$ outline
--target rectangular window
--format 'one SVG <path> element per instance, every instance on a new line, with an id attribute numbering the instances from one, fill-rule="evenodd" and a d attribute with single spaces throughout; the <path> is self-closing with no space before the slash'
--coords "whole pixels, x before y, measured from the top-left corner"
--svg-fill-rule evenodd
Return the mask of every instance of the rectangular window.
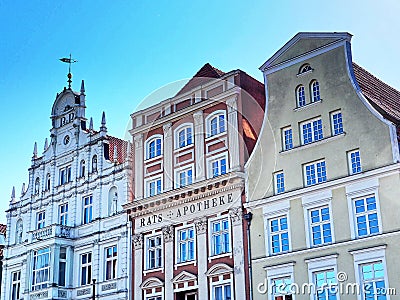
<path id="1" fill-rule="evenodd" d="M 270 233 L 269 231 L 270 240 L 270 244 L 271 250 L 273 254 L 289 251 L 289 240 L 288 225 L 288 221 L 286 216 L 282 216 L 280 217 L 274 218 L 269 220 L 269 225 Z"/>
<path id="2" fill-rule="evenodd" d="M 193 174 L 192 175 L 192 170 L 191 168 L 179 172 L 178 175 L 178 180 L 177 187 L 183 187 L 187 185 L 192 184 Z"/>
<path id="3" fill-rule="evenodd" d="M 89 252 L 81 255 L 81 259 L 80 263 L 81 267 L 81 279 L 80 283 L 82 286 L 90 284 L 92 279 L 92 253 Z"/>
<path id="4" fill-rule="evenodd" d="M 229 284 L 226 284 L 222 285 L 214 286 L 213 291 L 215 300 L 231 300 L 231 285 Z"/>
<path id="5" fill-rule="evenodd" d="M 356 150 L 348 152 L 348 159 L 349 169 L 350 175 L 359 173 L 362 171 L 361 164 L 360 154 L 359 150 Z"/>
<path id="6" fill-rule="evenodd" d="M 360 237 L 379 233 L 379 227 L 377 207 L 375 196 L 369 196 L 357 199 L 354 200 L 354 204 L 357 236 Z"/>
<path id="7" fill-rule="evenodd" d="M 67 183 L 71 181 L 71 166 L 67 166 L 62 168 L 59 170 L 59 184 L 62 185 Z"/>
<path id="8" fill-rule="evenodd" d="M 283 172 L 278 172 L 280 173 L 275 173 L 275 192 L 276 194 L 283 193 L 285 191 L 284 174 Z"/>
<path id="9" fill-rule="evenodd" d="M 83 199 L 83 224 L 85 224 L 90 223 L 93 219 L 93 213 L 92 215 L 93 209 L 93 196 L 91 195 L 89 196 L 85 196 Z"/>
<path id="10" fill-rule="evenodd" d="M 292 129 L 290 128 L 286 128 L 282 130 L 283 148 L 284 151 L 289 150 L 293 148 L 293 144 Z"/>
<path id="11" fill-rule="evenodd" d="M 105 267 L 106 272 L 105 276 L 106 280 L 109 280 L 117 278 L 117 257 L 118 255 L 117 250 L 117 246 L 115 245 L 116 246 L 109 247 L 105 249 L 106 263 L 106 269 Z"/>
<path id="12" fill-rule="evenodd" d="M 146 239 L 146 243 L 147 265 L 147 269 L 152 269 L 161 268 L 162 266 L 162 240 L 161 235 L 156 235 L 158 236 L 147 237 Z"/>
<path id="13" fill-rule="evenodd" d="M 273 295 L 272 299 L 275 300 L 292 300 L 291 290 L 290 289 L 292 282 L 291 278 L 289 277 L 282 277 L 280 278 L 276 278 L 271 280 L 272 294 Z"/>
<path id="14" fill-rule="evenodd" d="M 360 267 L 362 284 L 362 290 L 364 294 L 363 299 L 368 300 L 386 300 L 385 277 L 385 272 L 383 264 L 380 260 L 379 262 L 375 262 L 361 265 Z"/>
<path id="15" fill-rule="evenodd" d="M 322 120 L 320 119 L 316 119 L 314 120 L 308 121 L 300 124 L 302 140 L 302 144 L 308 144 L 323 139 Z"/>
<path id="16" fill-rule="evenodd" d="M 49 265 L 50 259 L 50 248 L 45 248 L 43 249 L 37 250 L 33 252 L 33 263 L 32 286 L 32 291 L 43 289 L 48 287 L 49 282 L 50 264 Z"/>
<path id="17" fill-rule="evenodd" d="M 162 190 L 162 187 L 161 178 L 159 178 L 148 182 L 148 195 L 149 197 L 154 196 L 158 194 L 161 194 Z"/>
<path id="18" fill-rule="evenodd" d="M 66 275 L 66 263 L 67 259 L 66 254 L 66 248 L 64 247 L 60 247 L 59 264 L 59 270 L 58 285 L 61 286 L 66 286 L 66 281 L 65 283 Z"/>
<path id="19" fill-rule="evenodd" d="M 37 229 L 41 229 L 45 227 L 45 213 L 43 210 L 42 212 L 38 212 L 37 215 Z"/>
<path id="20" fill-rule="evenodd" d="M 178 263 L 181 263 L 194 260 L 195 256 L 195 232 L 193 227 L 189 228 L 186 228 L 178 231 Z"/>
<path id="21" fill-rule="evenodd" d="M 320 271 L 313 273 L 314 277 L 316 289 L 316 299 L 319 300 L 336 300 L 336 293 L 332 293 L 334 292 L 334 287 L 337 287 L 336 280 L 336 278 L 334 270 L 328 270 L 324 271 Z"/>
<path id="22" fill-rule="evenodd" d="M 68 203 L 63 204 L 59 205 L 59 224 L 62 225 L 67 226 L 68 222 Z"/>
<path id="23" fill-rule="evenodd" d="M 310 223 L 311 243 L 312 246 L 316 246 L 332 242 L 331 222 L 330 217 L 329 206 L 325 206 L 315 209 L 311 209 L 309 212 Z"/>
<path id="24" fill-rule="evenodd" d="M 212 161 L 211 164 L 212 177 L 216 177 L 221 175 L 226 174 L 227 170 L 227 161 L 225 157 Z"/>
<path id="25" fill-rule="evenodd" d="M 229 220 L 226 218 L 221 220 L 213 221 L 211 224 L 211 240 L 212 244 L 211 247 L 212 251 L 211 255 L 218 255 L 226 253 L 228 253 L 231 251 L 230 246 L 230 237 Z"/>
<path id="26" fill-rule="evenodd" d="M 332 131 L 332 135 L 338 135 L 343 133 L 344 132 L 343 129 L 342 115 L 340 111 L 338 112 L 331 113 L 331 121 Z"/>
<path id="27" fill-rule="evenodd" d="M 11 289 L 11 300 L 19 300 L 20 298 L 21 280 L 21 271 L 16 271 L 11 273 L 12 284 Z"/>
<path id="28" fill-rule="evenodd" d="M 326 174 L 326 168 L 325 161 L 317 161 L 319 162 L 314 162 L 310 164 L 305 165 L 304 168 L 304 173 L 305 179 L 304 177 L 305 185 L 308 186 L 313 185 L 319 183 L 326 182 L 327 179 Z"/>

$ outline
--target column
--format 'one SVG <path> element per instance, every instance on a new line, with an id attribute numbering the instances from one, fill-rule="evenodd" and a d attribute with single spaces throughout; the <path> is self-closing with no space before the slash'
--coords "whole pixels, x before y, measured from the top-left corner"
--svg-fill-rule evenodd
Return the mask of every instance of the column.
<path id="1" fill-rule="evenodd" d="M 235 299 L 246 299 L 245 290 L 246 292 L 245 281 L 244 258 L 243 240 L 243 236 L 242 213 L 242 207 L 237 207 L 235 208 L 231 208 L 229 211 L 232 227 L 232 247 L 234 262 L 234 273 L 235 295 Z"/>
<path id="2" fill-rule="evenodd" d="M 135 168 L 134 179 L 135 189 L 134 194 L 136 199 L 142 199 L 143 197 L 143 167 L 144 159 L 143 138 L 143 134 L 137 134 L 134 136 L 135 152 Z"/>
<path id="3" fill-rule="evenodd" d="M 198 270 L 198 299 L 209 299 L 208 290 L 208 279 L 206 274 L 207 270 L 208 253 L 207 248 L 207 218 L 203 217 L 195 220 L 196 233 L 197 239 L 197 248 Z M 246 299 L 244 298 L 236 298 L 239 299 Z"/>
<path id="4" fill-rule="evenodd" d="M 132 238 L 134 246 L 134 270 L 133 268 L 134 281 L 133 285 L 134 295 L 133 299 L 136 300 L 141 300 L 143 295 L 142 290 L 139 285 L 142 283 L 142 276 L 144 268 L 143 267 L 143 235 L 141 234 L 134 234 Z"/>
<path id="5" fill-rule="evenodd" d="M 163 153 L 164 175 L 164 191 L 168 191 L 172 189 L 173 189 L 174 176 L 173 171 L 173 152 L 172 129 L 172 123 L 168 123 L 164 125 L 163 126 L 164 138 Z"/>
<path id="6" fill-rule="evenodd" d="M 228 112 L 228 138 L 230 161 L 230 171 L 240 171 L 240 162 L 239 155 L 240 157 L 239 144 L 239 136 L 238 123 L 237 102 L 237 96 L 226 101 Z"/>
<path id="7" fill-rule="evenodd" d="M 195 175 L 196 181 L 200 181 L 205 180 L 206 176 L 205 175 L 205 163 L 204 144 L 205 132 L 204 128 L 204 124 L 203 111 L 198 111 L 193 114 L 194 122 L 194 129 L 195 151 Z"/>
<path id="8" fill-rule="evenodd" d="M 164 254 L 164 265 L 165 279 L 164 283 L 165 293 L 165 300 L 174 300 L 174 295 L 172 279 L 173 279 L 174 261 L 174 227 L 171 225 L 162 227 L 163 238 L 164 248 L 165 253 Z"/>

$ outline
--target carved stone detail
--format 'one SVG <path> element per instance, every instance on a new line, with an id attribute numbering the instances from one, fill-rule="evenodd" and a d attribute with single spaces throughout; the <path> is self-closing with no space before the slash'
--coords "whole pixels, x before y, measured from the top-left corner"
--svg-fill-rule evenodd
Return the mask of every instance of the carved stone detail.
<path id="1" fill-rule="evenodd" d="M 136 134 L 134 137 L 135 148 L 139 148 L 142 147 L 143 138 L 143 134 Z"/>
<path id="2" fill-rule="evenodd" d="M 203 123 L 203 111 L 195 111 L 197 112 L 193 113 L 194 123 L 196 124 Z"/>
<path id="3" fill-rule="evenodd" d="M 174 238 L 174 227 L 171 225 L 167 226 L 162 227 L 162 231 L 165 244 L 167 242 L 172 242 Z"/>
<path id="4" fill-rule="evenodd" d="M 198 218 L 194 220 L 195 225 L 197 234 L 202 234 L 206 233 L 207 229 L 207 218 L 205 217 L 201 217 L 203 218 Z"/>
<path id="5" fill-rule="evenodd" d="M 133 236 L 134 249 L 136 250 L 137 249 L 142 249 L 143 247 L 143 235 L 141 234 L 136 234 L 134 235 Z"/>
<path id="6" fill-rule="evenodd" d="M 164 138 L 166 138 L 170 136 L 171 136 L 172 130 L 171 131 L 172 126 L 172 123 L 168 123 L 164 125 L 163 126 Z"/>
<path id="7" fill-rule="evenodd" d="M 242 220 L 243 212 L 241 207 L 235 207 L 237 208 L 232 208 L 229 210 L 229 214 L 233 224 L 241 224 Z"/>
<path id="8" fill-rule="evenodd" d="M 237 96 L 235 97 L 230 99 L 226 101 L 227 109 L 228 107 L 228 113 L 229 113 L 237 111 Z"/>

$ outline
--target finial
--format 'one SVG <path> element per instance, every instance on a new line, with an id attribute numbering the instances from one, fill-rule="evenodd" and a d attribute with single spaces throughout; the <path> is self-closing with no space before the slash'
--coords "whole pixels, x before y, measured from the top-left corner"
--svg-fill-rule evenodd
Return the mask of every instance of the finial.
<path id="1" fill-rule="evenodd" d="M 45 138 L 44 150 L 45 152 L 48 147 L 48 140 L 49 139 Z"/>
<path id="2" fill-rule="evenodd" d="M 33 158 L 37 158 L 37 144 L 35 141 L 34 145 L 33 156 Z"/>
<path id="3" fill-rule="evenodd" d="M 89 129 L 91 131 L 93 131 L 93 118 L 92 117 L 90 118 Z"/>
<path id="4" fill-rule="evenodd" d="M 15 186 L 13 186 L 11 194 L 11 201 L 15 200 Z"/>
<path id="5" fill-rule="evenodd" d="M 105 113 L 103 110 L 102 117 L 101 125 L 105 127 L 106 125 L 106 120 Z"/>
<path id="6" fill-rule="evenodd" d="M 69 71 L 67 76 L 68 78 L 68 87 L 70 90 L 72 81 L 71 78 L 72 80 L 71 68 L 71 64 L 77 62 L 77 60 L 73 59 L 72 58 L 71 53 L 69 57 L 70 58 L 64 58 L 58 59 L 61 61 L 69 64 Z"/>
<path id="7" fill-rule="evenodd" d="M 21 195 L 23 195 L 25 194 L 25 183 L 22 184 Z"/>
<path id="8" fill-rule="evenodd" d="M 113 158 L 114 162 L 117 162 L 118 160 L 118 156 L 117 147 L 118 146 L 114 145 L 114 150 L 113 148 L 114 153 L 113 154 Z"/>
<path id="9" fill-rule="evenodd" d="M 81 85 L 81 89 L 80 90 L 81 94 L 84 94 L 85 93 L 84 80 L 82 80 Z"/>

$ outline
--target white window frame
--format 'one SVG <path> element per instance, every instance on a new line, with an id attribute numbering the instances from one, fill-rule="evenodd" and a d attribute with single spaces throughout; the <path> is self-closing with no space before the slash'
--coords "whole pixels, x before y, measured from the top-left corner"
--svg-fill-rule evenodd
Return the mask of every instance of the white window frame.
<path id="1" fill-rule="evenodd" d="M 304 85 L 298 85 L 296 88 L 295 92 L 296 96 L 296 106 L 297 108 L 306 106 L 307 105 L 307 101 L 306 96 L 305 89 Z M 304 104 L 300 105 L 300 90 L 302 87 L 302 97 L 305 98 L 301 100 L 304 100 Z"/>
<path id="2" fill-rule="evenodd" d="M 93 212 L 94 205 L 93 207 L 93 194 L 89 194 L 82 197 L 82 224 L 88 224 L 93 221 L 94 217 Z M 90 200 L 88 204 L 85 204 L 85 200 L 87 199 L 91 199 Z M 86 212 L 90 213 L 86 219 Z"/>
<path id="3" fill-rule="evenodd" d="M 44 210 L 36 213 L 36 229 L 38 230 L 44 228 L 46 225 L 46 213 Z"/>
<path id="4" fill-rule="evenodd" d="M 193 225 L 185 225 L 187 226 L 176 227 L 175 230 L 175 260 L 177 265 L 190 264 L 196 263 L 197 255 L 197 240 L 196 231 Z M 186 239 L 184 243 L 186 244 L 191 241 L 193 241 L 193 245 L 194 249 L 193 258 L 189 260 L 189 259 L 184 260 L 186 261 L 181 261 L 180 248 L 181 241 L 180 238 L 180 232 L 184 230 L 193 230 L 194 236 L 192 239 Z"/>
<path id="5" fill-rule="evenodd" d="M 363 171 L 362 169 L 361 154 L 359 149 L 354 149 L 356 150 L 348 151 L 347 154 L 348 165 L 349 175 L 359 174 Z M 360 171 L 357 172 L 357 170 L 355 173 L 353 169 L 352 154 L 356 154 L 354 153 L 358 153 L 359 160 L 360 166 L 359 164 Z"/>
<path id="6" fill-rule="evenodd" d="M 68 202 L 64 203 L 63 203 L 58 206 L 59 216 L 59 224 L 64 226 L 68 226 Z M 62 209 L 64 206 L 64 211 L 62 211 Z"/>
<path id="7" fill-rule="evenodd" d="M 317 79 L 313 79 L 310 83 L 309 88 L 310 86 L 310 99 L 311 103 L 313 103 L 318 102 L 322 100 L 321 95 L 321 87 L 319 81 Z M 315 82 L 318 86 L 318 98 L 320 98 L 316 100 L 315 98 L 316 96 L 314 94 L 314 86 Z"/>
<path id="8" fill-rule="evenodd" d="M 318 185 L 328 181 L 327 174 L 327 166 L 325 158 L 320 160 L 314 161 L 312 162 L 303 164 L 303 177 L 304 185 L 305 187 Z M 314 165 L 315 181 L 317 182 L 309 184 L 307 182 L 307 167 L 313 165 Z M 318 170 L 318 166 L 316 165 L 322 162 L 324 162 L 325 166 L 325 180 L 321 181 L 319 181 Z"/>
<path id="9" fill-rule="evenodd" d="M 292 149 L 294 148 L 293 141 L 293 130 L 291 126 L 287 126 L 289 127 L 282 128 L 281 131 L 282 145 L 282 149 L 283 151 L 287 151 Z M 289 132 L 290 130 L 290 138 L 291 144 L 287 143 L 286 136 L 286 132 Z"/>
<path id="10" fill-rule="evenodd" d="M 59 267 L 58 270 L 59 274 L 58 281 L 59 286 L 63 286 L 63 287 L 67 286 L 68 281 L 67 277 L 68 279 L 66 272 L 67 274 L 68 263 L 67 265 L 67 260 L 68 252 L 67 247 L 60 247 L 59 257 L 59 261 L 58 263 Z M 64 279 L 64 285 L 61 285 L 60 282 L 60 274 L 61 264 L 64 264 L 65 268 L 64 270 L 65 272 L 63 273 Z M 65 258 L 60 254 L 62 254 L 61 251 L 63 248 L 65 251 Z"/>
<path id="11" fill-rule="evenodd" d="M 195 178 L 194 169 L 194 164 L 189 164 L 183 166 L 178 169 L 175 170 L 175 186 L 176 188 L 180 188 L 191 184 L 193 183 Z M 180 177 L 182 173 L 186 172 L 185 180 L 185 184 L 183 185 L 181 185 Z M 192 174 L 191 181 L 192 182 L 188 183 L 188 179 L 187 172 L 190 170 Z"/>
<path id="12" fill-rule="evenodd" d="M 72 181 L 71 179 L 72 175 L 72 170 L 71 165 L 67 165 L 67 166 L 60 167 L 59 172 L 59 185 L 63 185 L 68 183 Z"/>
<path id="13" fill-rule="evenodd" d="M 273 216 L 267 219 L 267 227 L 266 229 L 268 237 L 268 250 L 271 256 L 272 255 L 278 255 L 283 253 L 287 253 L 291 251 L 291 248 L 290 243 L 291 245 L 290 233 L 289 228 L 290 230 L 289 216 L 288 212 L 284 214 Z M 279 252 L 273 252 L 273 243 L 272 236 L 274 235 L 279 235 L 279 242 L 280 248 Z M 281 237 L 281 234 L 283 234 L 286 233 L 288 237 L 288 250 L 283 250 L 283 245 Z M 271 228 L 271 222 L 274 220 L 278 220 L 279 226 L 279 230 L 273 234 L 272 235 Z M 285 230 L 281 230 L 280 227 L 280 221 L 282 218 L 286 218 L 287 225 L 287 229 Z"/>
<path id="14" fill-rule="evenodd" d="M 51 177 L 50 173 L 47 173 L 46 175 L 45 190 L 45 191 L 49 191 L 51 186 Z"/>
<path id="15" fill-rule="evenodd" d="M 285 264 L 269 266 L 265 267 L 264 268 L 266 272 L 267 280 L 268 281 L 259 286 L 260 291 L 266 290 L 265 291 L 264 295 L 266 292 L 268 295 L 268 299 L 271 300 L 275 300 L 273 297 L 273 291 L 269 290 L 269 288 L 273 286 L 273 281 L 278 279 L 285 278 L 290 278 L 292 284 L 294 284 L 295 283 L 294 278 L 294 267 L 295 263 L 294 262 L 290 262 Z M 292 294 L 292 299 L 294 300 L 295 298 L 295 293 Z"/>
<path id="16" fill-rule="evenodd" d="M 275 194 L 281 194 L 285 192 L 285 175 L 283 171 L 279 171 L 275 173 L 274 174 L 274 182 Z M 283 175 L 283 177 L 284 178 L 280 179 L 284 181 L 279 185 L 278 184 L 278 177 L 279 175 Z M 284 190 L 280 191 L 280 185 L 282 185 L 283 183 L 283 189 Z"/>
<path id="17" fill-rule="evenodd" d="M 223 152 L 223 153 L 207 158 L 207 171 L 208 179 L 213 178 L 213 166 L 212 168 L 213 163 L 217 161 L 221 161 L 223 159 L 227 160 L 226 161 L 226 170 L 225 174 L 229 173 L 230 172 L 228 156 L 228 152 Z M 220 170 L 221 166 L 220 168 L 219 166 L 219 172 Z M 218 176 L 222 175 L 224 174 L 220 174 Z"/>
<path id="18" fill-rule="evenodd" d="M 93 254 L 90 250 L 89 252 L 81 253 L 79 256 L 79 286 L 86 286 L 92 283 L 93 271 L 92 265 L 93 259 Z M 84 284 L 83 281 L 82 272 L 85 268 L 86 280 L 86 281 Z M 83 256 L 86 255 L 87 257 L 87 262 L 85 263 L 82 262 Z M 89 278 L 89 274 L 90 276 L 92 278 Z M 90 258 L 90 263 L 89 260 L 89 256 Z"/>
<path id="19" fill-rule="evenodd" d="M 388 280 L 387 268 L 386 259 L 386 245 L 381 245 L 375 247 L 365 248 L 358 250 L 348 251 L 353 255 L 353 259 L 355 275 L 356 281 L 360 286 L 362 292 L 362 289 L 361 266 L 367 264 L 377 262 L 382 262 L 384 268 L 385 278 L 385 289 L 390 287 Z M 357 298 L 358 300 L 362 300 L 364 295 L 363 293 L 358 293 Z M 385 299 L 390 300 L 390 295 L 387 294 Z"/>
<path id="20" fill-rule="evenodd" d="M 164 243 L 162 233 L 160 232 L 161 233 L 156 233 L 147 235 L 144 237 L 145 257 L 145 271 L 153 271 L 158 270 L 163 268 L 164 264 Z M 161 263 L 162 264 L 158 265 L 155 263 L 155 267 L 154 268 L 150 268 L 149 259 L 150 259 L 149 254 L 150 250 L 149 243 L 149 239 L 153 239 L 159 237 L 160 239 L 160 245 L 152 248 L 156 249 L 154 250 L 160 249 L 161 251 L 160 258 L 161 256 Z M 157 254 L 155 254 L 155 262 L 156 262 L 157 262 Z"/>
<path id="21" fill-rule="evenodd" d="M 341 110 L 337 110 L 330 113 L 331 127 L 331 132 L 332 136 L 336 136 L 344 133 L 343 116 L 341 112 Z M 342 132 L 335 133 L 334 116 L 338 115 L 339 114 L 341 115 L 340 120 L 341 118 L 341 124 Z"/>
<path id="22" fill-rule="evenodd" d="M 50 248 L 40 248 L 42 249 L 37 249 L 33 251 L 32 264 L 32 272 L 31 285 L 32 283 L 31 290 L 34 291 L 44 289 L 48 287 L 50 283 L 50 275 L 51 263 L 50 265 L 51 257 L 51 253 Z M 48 255 L 48 264 L 46 267 L 42 267 L 37 269 L 34 268 L 38 256 L 45 256 L 43 255 Z M 47 271 L 47 280 L 42 281 L 38 284 L 34 284 L 35 276 L 36 273 L 45 272 Z M 43 250 L 47 252 L 45 252 L 38 254 L 39 251 Z"/>
<path id="23" fill-rule="evenodd" d="M 112 245 L 111 245 L 104 248 L 104 258 L 105 262 L 104 269 L 104 280 L 113 280 L 118 278 L 118 248 L 116 244 Z M 111 276 L 109 278 L 107 277 L 108 271 L 108 266 L 110 265 Z M 111 255 L 109 258 L 107 253 L 110 248 L 111 250 Z M 116 250 L 114 256 L 114 249 Z"/>
<path id="24" fill-rule="evenodd" d="M 16 270 L 11 272 L 11 287 L 10 292 L 11 300 L 20 300 L 21 298 L 21 270 Z M 14 291 L 14 287 L 15 289 L 15 294 Z"/>
<path id="25" fill-rule="evenodd" d="M 163 193 L 164 189 L 163 184 L 163 176 L 161 175 L 156 176 L 150 177 L 145 179 L 145 196 L 147 197 L 152 197 L 160 194 Z M 161 189 L 160 193 L 157 193 L 157 192 L 153 195 L 151 196 L 150 193 L 150 184 L 154 182 L 157 182 L 159 179 L 161 183 Z M 156 185 L 156 192 L 157 190 L 157 183 Z"/>
<path id="26" fill-rule="evenodd" d="M 218 110 L 211 113 L 205 118 L 206 126 L 206 137 L 214 137 L 227 132 L 228 128 L 228 124 L 227 119 L 226 110 Z M 213 134 L 211 132 L 211 122 L 214 117 L 218 117 L 217 120 L 217 133 Z M 224 119 L 224 129 L 222 132 L 220 129 L 220 122 L 219 115 L 223 115 Z"/>
<path id="27" fill-rule="evenodd" d="M 83 158 L 80 162 L 79 169 L 79 176 L 81 177 L 85 177 L 86 169 L 86 163 L 84 159 Z"/>
<path id="28" fill-rule="evenodd" d="M 235 292 L 233 287 L 231 281 L 227 280 L 223 280 L 225 281 L 212 282 L 211 286 L 212 292 L 212 299 L 216 299 L 216 295 L 215 294 L 216 290 L 215 289 L 219 287 L 223 288 L 222 289 L 222 300 L 223 300 L 227 299 L 225 293 L 225 287 L 228 286 L 230 287 L 230 291 L 231 297 L 228 299 L 232 299 L 234 298 L 234 294 Z"/>
<path id="29" fill-rule="evenodd" d="M 180 125 L 174 130 L 175 144 L 175 149 L 182 149 L 186 147 L 190 146 L 194 144 L 194 135 L 193 124 L 191 123 L 185 123 Z M 185 139 L 184 144 L 182 147 L 180 143 L 179 136 L 180 132 L 184 130 L 185 131 L 184 134 Z M 187 129 L 190 129 L 191 133 L 191 143 L 188 143 L 188 138 Z"/>
<path id="30" fill-rule="evenodd" d="M 311 144 L 315 142 L 322 141 L 325 137 L 323 127 L 322 117 L 317 117 L 312 119 L 304 121 L 299 123 L 301 140 L 301 145 L 306 145 Z M 310 124 L 311 134 L 311 142 L 305 143 L 304 138 L 304 132 L 303 125 L 305 125 L 306 124 Z M 321 121 L 321 127 L 322 137 L 318 138 L 320 139 L 315 139 L 316 128 L 314 128 L 314 124 L 312 124 L 316 121 Z"/>
<path id="31" fill-rule="evenodd" d="M 378 204 L 374 193 L 371 194 L 365 195 L 364 196 L 356 197 L 352 199 L 353 212 L 355 231 L 357 238 L 359 238 L 376 235 L 376 234 L 380 234 L 382 231 L 381 223 L 379 219 L 380 219 L 380 213 L 378 210 Z M 356 211 L 355 202 L 359 200 L 365 200 L 365 206 L 367 206 L 366 199 L 373 197 L 375 201 L 375 203 L 376 209 L 372 210 L 367 210 L 361 213 L 357 213 Z M 359 216 L 365 216 L 367 220 L 366 222 L 367 228 L 367 232 L 369 232 L 365 235 L 359 236 L 358 234 L 358 230 L 357 217 L 361 217 Z M 374 233 L 372 233 L 371 234 L 367 215 L 368 216 L 371 213 L 376 213 L 377 215 L 378 228 L 378 232 Z"/>
<path id="32" fill-rule="evenodd" d="M 208 232 L 209 238 L 208 236 L 209 244 L 209 260 L 220 257 L 227 256 L 232 256 L 232 226 L 231 221 L 228 215 L 222 215 L 217 217 L 208 219 Z M 227 232 L 229 236 L 229 248 L 227 252 L 222 252 L 218 254 L 214 254 L 213 246 L 214 246 L 212 226 L 214 224 L 212 223 L 221 222 L 225 220 L 229 221 L 228 222 L 228 230 L 226 230 L 226 234 Z M 222 232 L 218 235 L 223 235 L 224 231 L 225 230 L 221 230 L 218 232 Z M 221 241 L 221 245 L 223 246 L 224 245 L 223 241 Z"/>
<path id="33" fill-rule="evenodd" d="M 163 135 L 159 134 L 155 134 L 148 138 L 145 142 L 145 160 L 150 160 L 158 158 L 161 158 L 163 155 Z M 156 139 L 160 139 L 160 153 L 161 154 L 157 155 L 157 144 L 155 141 L 155 153 L 153 157 L 150 157 L 150 144 L 154 141 L 158 140 Z"/>

